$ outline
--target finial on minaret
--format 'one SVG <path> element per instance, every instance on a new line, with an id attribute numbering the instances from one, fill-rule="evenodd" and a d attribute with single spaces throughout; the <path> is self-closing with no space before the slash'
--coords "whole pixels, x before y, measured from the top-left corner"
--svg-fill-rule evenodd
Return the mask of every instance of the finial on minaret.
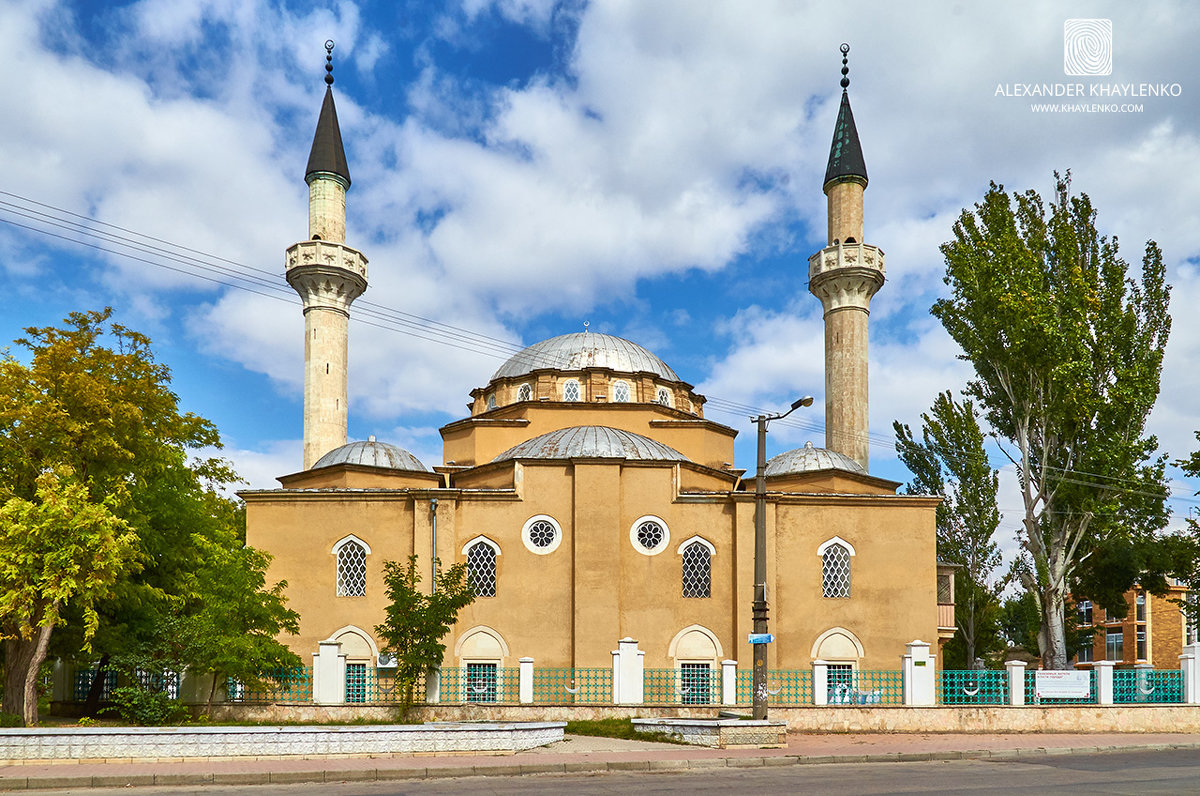
<path id="1" fill-rule="evenodd" d="M 848 87 L 850 82 L 848 76 L 849 69 L 848 66 L 848 53 L 850 50 L 850 45 L 847 43 L 842 43 L 839 49 L 843 56 L 841 74 L 843 75 L 840 84 L 844 92 Z"/>
<path id="2" fill-rule="evenodd" d="M 335 45 L 334 40 L 327 40 L 324 45 L 327 53 L 327 61 L 325 67 L 326 73 L 324 80 L 327 86 L 332 86 L 334 82 L 334 78 L 332 74 L 333 69 L 332 60 L 332 51 Z"/>

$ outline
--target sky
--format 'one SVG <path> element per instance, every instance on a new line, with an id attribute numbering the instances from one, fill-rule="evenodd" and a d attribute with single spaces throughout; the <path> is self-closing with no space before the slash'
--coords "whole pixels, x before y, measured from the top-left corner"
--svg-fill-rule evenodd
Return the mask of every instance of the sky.
<path id="1" fill-rule="evenodd" d="M 850 95 L 869 173 L 864 238 L 887 253 L 887 282 L 872 302 L 870 363 L 871 473 L 907 481 L 893 447 L 892 420 L 916 427 L 939 391 L 963 389 L 972 371 L 928 309 L 946 290 L 939 246 L 990 184 L 1050 194 L 1057 169 L 1095 202 L 1101 232 L 1118 238 L 1135 274 L 1148 238 L 1162 246 L 1173 291 L 1173 328 L 1150 430 L 1171 460 L 1197 449 L 1195 399 L 1200 386 L 1200 281 L 1199 5 L 1191 2 L 944 3 L 492 0 L 283 3 L 266 0 L 148 0 L 107 3 L 0 0 L 6 75 L 0 86 L 0 341 L 12 341 L 28 326 L 57 324 L 71 311 L 113 306 L 118 321 L 150 335 L 184 407 L 217 423 L 227 456 L 253 488 L 275 488 L 274 477 L 301 470 L 303 322 L 298 299 L 283 280 L 283 250 L 307 236 L 305 166 L 324 87 L 325 40 L 332 40 L 337 108 L 351 172 L 347 242 L 370 258 L 370 289 L 355 305 L 350 344 L 350 439 L 377 438 L 403 446 L 429 465 L 442 463 L 439 427 L 465 415 L 470 393 L 522 346 L 584 328 L 626 337 L 651 349 L 710 400 L 705 416 L 738 429 L 737 465 L 754 469 L 752 413 L 781 409 L 807 393 L 817 402 L 770 429 L 769 455 L 824 438 L 821 303 L 806 290 L 807 258 L 825 245 L 824 175 L 840 93 L 841 42 L 849 43 Z M 1079 18 L 1111 20 L 1111 74 L 1066 75 L 1065 22 Z M 1012 536 L 1021 509 L 1010 464 L 992 447 L 1002 484 L 1003 536 Z M 1173 528 L 1196 511 L 1198 484 L 1171 467 Z M 1017 96 L 1032 87 L 1081 87 L 1085 97 Z M 1097 86 L 1138 91 L 1162 96 L 1092 96 Z"/>

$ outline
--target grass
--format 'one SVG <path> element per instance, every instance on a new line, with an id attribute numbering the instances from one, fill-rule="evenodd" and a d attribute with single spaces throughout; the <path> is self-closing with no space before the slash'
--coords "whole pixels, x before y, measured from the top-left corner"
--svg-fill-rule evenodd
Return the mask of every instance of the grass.
<path id="1" fill-rule="evenodd" d="M 667 733 L 655 732 L 639 732 L 634 729 L 631 718 L 607 718 L 595 720 L 582 720 L 568 721 L 564 732 L 569 734 L 643 741 L 671 743 L 685 745 L 683 741 Z"/>

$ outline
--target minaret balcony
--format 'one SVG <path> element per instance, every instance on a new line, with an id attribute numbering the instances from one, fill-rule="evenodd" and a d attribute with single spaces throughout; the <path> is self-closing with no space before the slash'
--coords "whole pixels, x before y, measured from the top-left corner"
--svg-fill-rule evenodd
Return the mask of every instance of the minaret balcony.
<path id="1" fill-rule="evenodd" d="M 367 258 L 360 252 L 343 244 L 316 239 L 298 242 L 286 250 L 286 268 L 289 273 L 295 268 L 317 265 L 344 269 L 357 275 L 365 281 L 368 277 Z"/>
<path id="2" fill-rule="evenodd" d="M 367 259 L 362 253 L 343 244 L 316 239 L 300 242 L 287 249 L 285 257 L 287 282 L 300 294 L 306 310 L 316 307 L 332 309 L 348 314 L 350 303 L 367 289 Z"/>
<path id="3" fill-rule="evenodd" d="M 863 243 L 843 243 L 839 242 L 823 249 L 809 258 L 809 288 L 822 302 L 826 311 L 851 307 L 867 310 L 871 298 L 885 282 L 884 252 L 876 246 Z"/>

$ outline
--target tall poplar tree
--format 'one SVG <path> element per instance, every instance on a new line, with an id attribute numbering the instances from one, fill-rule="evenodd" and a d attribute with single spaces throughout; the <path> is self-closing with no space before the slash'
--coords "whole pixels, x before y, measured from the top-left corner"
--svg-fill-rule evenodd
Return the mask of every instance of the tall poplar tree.
<path id="1" fill-rule="evenodd" d="M 1096 231 L 1096 212 L 1086 194 L 1071 195 L 1069 179 L 1055 174 L 1056 190 L 1049 210 L 1035 191 L 1008 194 L 994 182 L 975 210 L 965 210 L 954 226 L 954 239 L 942 245 L 951 297 L 937 301 L 932 310 L 975 368 L 967 392 L 978 401 L 1017 473 L 1023 503 L 1020 580 L 1036 600 L 1041 617 L 1038 640 L 1044 667 L 1060 670 L 1070 665 L 1063 620 L 1067 594 L 1097 551 L 1125 542 L 1151 542 L 1166 522 L 1164 457 L 1154 458 L 1158 441 L 1145 433 L 1145 421 L 1158 395 L 1163 353 L 1170 329 L 1169 298 L 1161 252 L 1153 240 L 1146 243 L 1140 274 L 1131 278 L 1128 263 L 1119 256 L 1117 240 Z"/>
<path id="2" fill-rule="evenodd" d="M 956 402 L 950 392 L 938 394 L 929 413 L 922 413 L 923 428 L 921 441 L 916 440 L 907 424 L 894 422 L 897 454 L 915 478 L 906 486 L 907 493 L 941 495 L 943 499 L 937 510 L 938 557 L 957 565 L 955 615 L 963 646 L 963 668 L 970 667 L 978 656 L 994 647 L 998 634 L 999 589 L 994 574 L 1002 558 L 993 539 L 1001 518 L 997 505 L 998 475 L 989 464 L 975 408 L 971 401 Z"/>

